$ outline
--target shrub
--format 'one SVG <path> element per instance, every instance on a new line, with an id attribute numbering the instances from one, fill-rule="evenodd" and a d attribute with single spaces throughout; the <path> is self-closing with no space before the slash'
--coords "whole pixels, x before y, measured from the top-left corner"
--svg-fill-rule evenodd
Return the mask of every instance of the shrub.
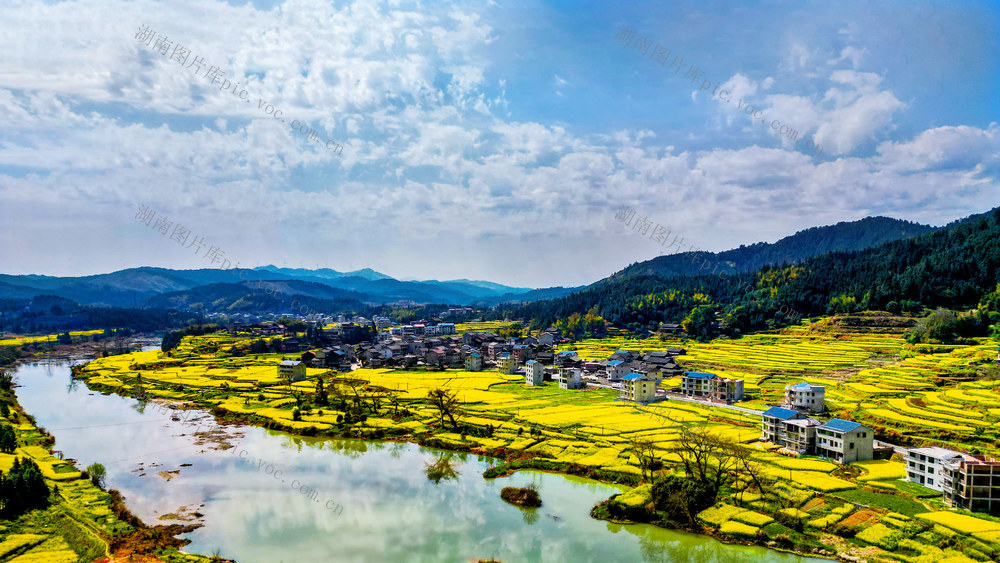
<path id="1" fill-rule="evenodd" d="M 901 537 L 900 533 L 895 531 L 880 523 L 864 529 L 857 533 L 856 538 L 866 542 L 883 548 L 889 551 L 895 550 Z"/>
<path id="2" fill-rule="evenodd" d="M 676 475 L 669 475 L 656 481 L 651 488 L 652 498 L 656 510 L 663 511 L 672 519 L 679 521 L 681 516 L 690 523 L 693 515 L 698 513 L 711 506 L 715 501 L 715 496 L 709 487 L 699 481 L 683 478 Z"/>
<path id="3" fill-rule="evenodd" d="M 292 408 L 292 420 L 295 421 L 300 421 L 301 419 L 301 412 L 298 406 Z"/>
<path id="4" fill-rule="evenodd" d="M 542 502 L 535 486 L 531 485 L 525 488 L 509 487 L 504 487 L 501 491 L 501 498 L 508 503 L 523 507 L 540 507 Z"/>

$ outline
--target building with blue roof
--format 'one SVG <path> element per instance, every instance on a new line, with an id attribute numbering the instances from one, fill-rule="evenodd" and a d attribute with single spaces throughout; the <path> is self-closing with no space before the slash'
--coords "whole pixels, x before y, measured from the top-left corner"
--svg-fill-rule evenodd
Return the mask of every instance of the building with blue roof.
<path id="1" fill-rule="evenodd" d="M 622 376 L 623 388 L 622 398 L 629 401 L 644 403 L 651 401 L 655 399 L 657 386 L 660 381 L 659 376 L 655 373 L 640 374 L 640 373 L 632 372 Z"/>
<path id="2" fill-rule="evenodd" d="M 544 380 L 544 364 L 535 360 L 528 360 L 525 364 L 525 374 L 526 384 L 533 386 L 542 385 Z"/>
<path id="3" fill-rule="evenodd" d="M 502 352 L 497 358 L 498 371 L 502 374 L 516 374 L 517 361 L 514 356 L 507 352 Z"/>
<path id="4" fill-rule="evenodd" d="M 483 360 L 481 355 L 476 352 L 472 352 L 465 357 L 464 364 L 465 370 L 474 372 L 481 371 L 483 366 Z"/>
<path id="5" fill-rule="evenodd" d="M 873 459 L 874 451 L 874 434 L 873 430 L 857 422 L 834 418 L 818 427 L 816 431 L 817 436 L 816 451 L 817 455 L 829 458 L 841 463 L 848 463 Z"/>
<path id="6" fill-rule="evenodd" d="M 803 454 L 810 453 L 814 450 L 816 441 L 816 428 L 822 424 L 818 421 L 808 417 L 800 411 L 782 407 L 771 407 L 762 413 L 762 433 L 761 440 L 768 441 L 790 450 Z"/>
<path id="7" fill-rule="evenodd" d="M 680 393 L 695 398 L 702 398 L 711 401 L 717 401 L 729 403 L 744 399 L 744 380 L 722 378 L 713 373 L 701 372 L 685 372 L 681 378 Z"/>
<path id="8" fill-rule="evenodd" d="M 825 403 L 825 386 L 812 384 L 805 382 L 786 386 L 785 391 L 785 404 L 794 408 L 804 410 L 811 412 L 822 412 L 826 410 Z"/>
<path id="9" fill-rule="evenodd" d="M 605 363 L 605 375 L 608 380 L 613 381 L 617 381 L 621 380 L 623 376 L 631 372 L 630 364 L 619 360 L 610 360 Z"/>

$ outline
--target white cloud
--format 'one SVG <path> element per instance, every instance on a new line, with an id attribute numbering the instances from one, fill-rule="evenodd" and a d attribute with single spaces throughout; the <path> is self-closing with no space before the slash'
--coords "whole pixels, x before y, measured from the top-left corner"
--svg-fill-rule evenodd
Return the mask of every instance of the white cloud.
<path id="1" fill-rule="evenodd" d="M 468 8 L 428 8 L 422 12 L 361 0 L 337 8 L 325 2 L 293 2 L 265 13 L 246 5 L 207 4 L 196 17 L 180 5 L 156 3 L 120 4 L 85 0 L 71 4 L 23 4 L 8 9 L 21 24 L 0 37 L 0 50 L 23 53 L 0 68 L 0 111 L 4 111 L 0 157 L 0 246 L 25 270 L 50 271 L 55 241 L 71 238 L 75 254 L 59 264 L 92 272 L 85 251 L 123 240 L 122 256 L 196 267 L 188 252 L 152 250 L 130 222 L 136 202 L 147 203 L 249 262 L 276 256 L 309 257 L 330 265 L 348 255 L 386 262 L 365 264 L 389 271 L 395 259 L 419 272 L 450 268 L 456 278 L 472 263 L 511 276 L 510 261 L 490 266 L 501 255 L 535 265 L 539 278 L 519 282 L 540 285 L 563 267 L 590 277 L 626 254 L 613 209 L 626 204 L 703 248 L 725 248 L 732 242 L 782 236 L 801 228 L 889 211 L 936 223 L 994 205 L 998 191 L 998 128 L 948 127 L 928 130 L 909 140 L 883 140 L 902 104 L 883 86 L 880 75 L 858 71 L 861 53 L 842 49 L 838 64 L 850 60 L 854 69 L 830 69 L 823 99 L 812 99 L 788 88 L 782 75 L 757 81 L 740 72 L 725 81 L 732 104 L 718 106 L 729 125 L 772 133 L 736 110 L 741 97 L 825 145 L 822 160 L 795 150 L 791 143 L 730 149 L 677 150 L 679 136 L 655 135 L 651 126 L 578 133 L 572 127 L 507 117 L 506 80 L 491 73 L 489 55 L 494 29 Z M 140 21 L 157 27 L 237 78 L 252 96 L 250 104 L 221 91 L 132 38 Z M 302 120 L 345 146 L 339 157 L 290 129 L 291 119 Z M 791 54 L 798 68 L 817 59 L 812 48 L 800 43 Z M 256 106 L 259 97 L 280 108 L 289 124 L 263 114 Z M 867 142 L 878 152 L 864 157 L 852 152 Z M 555 88 L 574 86 L 558 75 L 551 75 Z"/>

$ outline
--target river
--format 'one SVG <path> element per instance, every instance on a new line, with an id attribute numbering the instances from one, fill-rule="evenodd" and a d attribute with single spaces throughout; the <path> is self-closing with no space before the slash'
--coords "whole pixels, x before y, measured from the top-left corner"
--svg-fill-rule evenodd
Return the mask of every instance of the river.
<path id="1" fill-rule="evenodd" d="M 753 547 L 727 545 L 709 537 L 667 530 L 649 525 L 619 525 L 589 518 L 590 507 L 616 492 L 616 486 L 550 473 L 524 472 L 490 481 L 481 476 L 491 461 L 480 456 L 449 453 L 402 443 L 301 438 L 256 427 L 219 426 L 206 411 L 173 411 L 120 396 L 97 393 L 71 378 L 67 362 L 21 365 L 16 372 L 19 404 L 56 438 L 55 448 L 82 468 L 96 461 L 107 466 L 107 486 L 121 491 L 130 509 L 147 523 L 173 523 L 179 517 L 194 518 L 204 526 L 183 536 L 192 541 L 187 551 L 232 558 L 240 562 L 387 561 L 463 561 L 494 557 L 506 562 L 539 561 L 789 562 L 820 561 Z M 537 484 L 544 506 L 528 511 L 505 503 L 498 494 L 504 486 L 523 486 Z M 206 441 L 194 432 L 207 431 L 235 446 L 227 449 L 217 440 Z"/>

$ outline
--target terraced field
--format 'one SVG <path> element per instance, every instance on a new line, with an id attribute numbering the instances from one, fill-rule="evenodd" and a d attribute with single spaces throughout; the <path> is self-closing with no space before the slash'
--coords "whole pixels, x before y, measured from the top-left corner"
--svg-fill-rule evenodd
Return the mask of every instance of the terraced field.
<path id="1" fill-rule="evenodd" d="M 386 435 L 433 437 L 433 444 L 482 452 L 519 451 L 556 462 L 637 477 L 641 474 L 630 441 L 651 441 L 659 459 L 667 463 L 680 461 L 674 447 L 683 428 L 697 426 L 754 446 L 753 459 L 777 485 L 763 496 L 741 480 L 722 504 L 740 509 L 721 508 L 703 518 L 725 535 L 786 535 L 787 526 L 765 520 L 783 510 L 804 522 L 806 536 L 855 520 L 897 531 L 886 536 L 910 546 L 897 560 L 917 562 L 926 555 L 964 558 L 958 550 L 932 547 L 938 532 L 927 529 L 922 539 L 913 531 L 924 525 L 910 517 L 942 506 L 911 499 L 911 494 L 933 492 L 899 480 L 905 469 L 899 461 L 865 462 L 846 472 L 832 462 L 815 458 L 793 458 L 775 454 L 771 445 L 758 443 L 759 418 L 736 411 L 671 400 L 643 406 L 619 402 L 618 393 L 607 389 L 561 390 L 553 384 L 525 387 L 520 376 L 502 375 L 494 371 L 361 369 L 344 375 L 309 369 L 309 380 L 288 385 L 278 380 L 275 367 L 283 356 L 272 354 L 226 357 L 226 350 L 243 345 L 225 335 L 189 336 L 169 358 L 156 351 L 99 359 L 83 368 L 90 383 L 133 393 L 140 385 L 150 395 L 186 400 L 268 420 L 294 431 L 376 437 Z M 745 404 L 758 407 L 778 400 L 786 384 L 804 380 L 827 385 L 830 407 L 843 417 L 859 420 L 886 434 L 903 427 L 921 443 L 960 446 L 965 443 L 989 444 L 1000 409 L 1000 398 L 989 383 L 971 380 L 979 365 L 995 353 L 995 343 L 947 347 L 911 347 L 898 334 L 840 333 L 827 326 L 804 325 L 772 333 L 706 343 L 612 338 L 579 342 L 573 346 L 581 356 L 599 359 L 618 349 L 657 350 L 681 346 L 687 352 L 678 359 L 686 367 L 747 379 L 756 396 Z M 304 410 L 296 421 L 291 408 L 314 392 L 316 376 L 324 376 L 329 391 L 369 397 L 375 387 L 389 390 L 396 400 L 384 397 L 381 406 L 363 421 L 343 422 L 345 403 L 332 399 L 329 406 Z M 427 391 L 440 388 L 454 390 L 460 403 L 459 423 L 471 432 L 455 433 L 426 400 Z M 969 536 L 957 545 L 966 550 L 974 540 L 987 550 L 1000 550 L 1000 541 Z M 882 549 L 883 536 L 871 531 L 859 544 Z M 903 520 L 890 515 L 901 510 L 912 513 Z M 852 502 L 873 507 L 858 509 Z"/>

